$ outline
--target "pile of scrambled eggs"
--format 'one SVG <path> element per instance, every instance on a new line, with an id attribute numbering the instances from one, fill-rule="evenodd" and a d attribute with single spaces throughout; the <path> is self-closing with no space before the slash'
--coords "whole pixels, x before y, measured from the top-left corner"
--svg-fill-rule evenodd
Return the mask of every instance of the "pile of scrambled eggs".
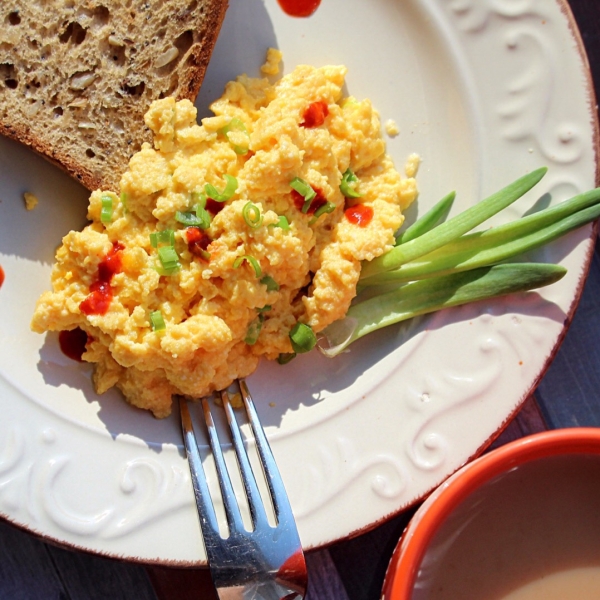
<path id="1" fill-rule="evenodd" d="M 235 378 L 250 375 L 261 357 L 285 362 L 299 350 L 289 337 L 300 325 L 309 336 L 344 316 L 356 291 L 362 261 L 381 255 L 394 245 L 394 233 L 403 223 L 402 211 L 416 198 L 416 158 L 408 159 L 406 177 L 399 175 L 385 151 L 378 115 L 369 101 L 341 97 L 346 70 L 344 66 L 300 67 L 274 83 L 268 78 L 251 78 L 243 75 L 227 85 L 223 96 L 210 106 L 215 115 L 197 124 L 194 104 L 169 98 L 153 102 L 144 119 L 154 134 L 154 147 L 147 144 L 132 158 L 117 192 L 99 190 L 91 194 L 88 216 L 91 222 L 82 232 L 69 232 L 58 251 L 52 274 L 52 289 L 39 298 L 31 325 L 35 332 L 81 329 L 88 335 L 83 360 L 95 363 L 94 384 L 99 394 L 116 385 L 131 404 L 151 411 L 159 419 L 170 414 L 173 394 L 197 398 L 228 386 Z M 272 49 L 263 70 L 265 75 L 276 74 L 281 55 Z"/>

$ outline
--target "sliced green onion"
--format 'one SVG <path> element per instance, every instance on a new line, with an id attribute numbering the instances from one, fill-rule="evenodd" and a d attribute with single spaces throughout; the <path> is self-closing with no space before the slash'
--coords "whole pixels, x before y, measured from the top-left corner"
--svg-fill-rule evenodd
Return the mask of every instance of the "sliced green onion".
<path id="1" fill-rule="evenodd" d="M 315 333 L 309 325 L 299 322 L 297 322 L 291 330 L 289 336 L 293 349 L 295 353 L 304 353 L 310 351 L 316 345 L 317 339 Z"/>
<path id="2" fill-rule="evenodd" d="M 322 334 L 329 347 L 318 348 L 326 355 L 332 357 L 339 354 L 354 341 L 380 328 L 421 315 L 437 311 L 449 307 L 461 305 L 512 293 L 521 292 L 552 284 L 564 276 L 566 269 L 559 265 L 538 263 L 518 263 L 516 264 L 502 264 L 413 282 L 398 286 L 392 291 L 375 295 L 350 307 L 345 318 L 335 322 L 324 329 Z"/>
<path id="3" fill-rule="evenodd" d="M 175 240 L 174 231 L 170 229 L 160 231 L 150 234 L 150 242 L 153 248 L 158 249 L 158 256 L 159 260 L 155 268 L 160 275 L 172 275 L 180 270 L 180 266 L 179 257 L 174 246 Z"/>
<path id="4" fill-rule="evenodd" d="M 159 259 L 163 269 L 167 270 L 172 270 L 179 267 L 179 257 L 174 247 L 175 246 L 163 246 L 158 248 L 158 253 Z"/>
<path id="5" fill-rule="evenodd" d="M 284 365 L 288 363 L 296 357 L 296 353 L 280 353 L 277 359 L 277 362 L 282 365 Z"/>
<path id="6" fill-rule="evenodd" d="M 174 231 L 170 229 L 166 229 L 161 231 L 150 234 L 150 243 L 153 248 L 157 248 L 164 245 L 169 246 L 174 246 L 175 240 L 174 235 Z"/>
<path id="7" fill-rule="evenodd" d="M 113 197 L 106 195 L 101 196 L 101 204 L 102 204 L 100 216 L 101 222 L 106 224 L 112 222 L 113 210 Z"/>
<path id="8" fill-rule="evenodd" d="M 431 209 L 418 219 L 402 233 L 397 237 L 395 245 L 400 245 L 418 237 L 431 230 L 441 222 L 445 220 L 452 206 L 456 195 L 454 191 L 447 195 L 434 205 Z"/>
<path id="9" fill-rule="evenodd" d="M 245 221 L 248 226 L 252 228 L 257 228 L 261 225 L 263 220 L 263 216 L 260 211 L 259 207 L 249 200 L 244 206 L 242 210 L 242 214 Z"/>
<path id="10" fill-rule="evenodd" d="M 277 223 L 270 224 L 269 226 L 276 227 L 278 227 L 284 230 L 288 230 L 290 229 L 290 225 L 288 219 L 283 215 L 279 215 L 279 218 Z"/>
<path id="11" fill-rule="evenodd" d="M 280 289 L 280 287 L 278 283 L 270 276 L 269 275 L 265 275 L 260 279 L 260 283 L 266 285 L 267 289 L 267 291 L 276 291 Z"/>
<path id="12" fill-rule="evenodd" d="M 194 205 L 193 209 L 195 210 L 196 216 L 200 222 L 199 227 L 204 230 L 210 227 L 211 221 L 211 217 L 209 213 L 205 208 L 206 198 L 204 204 L 199 203 Z"/>
<path id="13" fill-rule="evenodd" d="M 182 224 L 187 227 L 193 226 L 200 227 L 202 223 L 195 212 L 186 212 L 176 211 L 175 217 L 176 221 Z"/>
<path id="14" fill-rule="evenodd" d="M 271 305 L 266 305 L 256 310 L 260 313 L 271 311 L 272 307 Z"/>
<path id="15" fill-rule="evenodd" d="M 518 199 L 540 181 L 546 172 L 547 168 L 540 168 L 520 178 L 506 187 L 424 234 L 410 241 L 395 247 L 385 254 L 369 262 L 363 264 L 361 278 L 365 279 L 383 272 L 395 269 L 401 265 L 442 247 L 469 231 Z"/>
<path id="16" fill-rule="evenodd" d="M 309 225 L 311 225 L 318 220 L 319 217 L 323 214 L 328 214 L 333 212 L 336 208 L 334 204 L 328 201 L 324 205 L 320 206 L 315 212 L 313 216 L 309 221 Z"/>
<path id="17" fill-rule="evenodd" d="M 206 229 L 210 226 L 211 220 L 210 215 L 200 203 L 193 206 L 193 211 L 188 211 L 184 212 L 180 211 L 176 211 L 175 217 L 176 221 L 181 222 L 184 226 L 189 227 L 193 226 L 202 229 Z"/>
<path id="18" fill-rule="evenodd" d="M 156 310 L 151 312 L 149 317 L 151 325 L 153 331 L 157 332 L 165 330 L 166 328 L 165 322 L 162 314 L 160 310 Z"/>
<path id="19" fill-rule="evenodd" d="M 236 192 L 238 186 L 238 182 L 236 178 L 226 173 L 222 178 L 227 182 L 223 192 L 219 192 L 212 184 L 206 183 L 204 189 L 208 197 L 218 202 L 224 202 L 230 200 Z"/>
<path id="20" fill-rule="evenodd" d="M 252 321 L 249 325 L 244 340 L 245 343 L 249 345 L 253 345 L 257 342 L 264 320 L 264 315 L 259 314 L 257 318 Z"/>
<path id="21" fill-rule="evenodd" d="M 290 183 L 290 186 L 302 196 L 304 197 L 304 203 L 301 211 L 306 214 L 310 207 L 311 202 L 316 196 L 315 190 L 311 187 L 309 183 L 299 177 L 295 177 Z"/>
<path id="22" fill-rule="evenodd" d="M 195 207 L 199 205 L 203 208 L 207 207 L 206 206 L 207 198 L 206 194 L 199 190 L 195 190 L 191 195 L 193 205 Z"/>
<path id="23" fill-rule="evenodd" d="M 128 196 L 125 192 L 121 192 L 120 196 L 120 200 L 123 206 L 124 215 L 125 213 L 126 215 L 129 211 L 128 206 Z"/>
<path id="24" fill-rule="evenodd" d="M 342 176 L 342 179 L 339 188 L 342 193 L 345 197 L 352 198 L 357 198 L 362 197 L 362 194 L 358 193 L 354 188 L 352 184 L 355 184 L 359 180 L 350 168 L 348 168 Z"/>
<path id="25" fill-rule="evenodd" d="M 247 131 L 247 129 L 244 123 L 241 119 L 235 117 L 231 119 L 228 125 L 218 130 L 218 132 L 226 137 L 236 154 L 244 155 L 248 152 L 249 148 L 250 137 Z M 245 144 L 241 145 L 232 142 L 229 135 L 230 132 L 239 132 L 245 134 L 247 141 Z"/>
<path id="26" fill-rule="evenodd" d="M 239 268 L 244 261 L 251 265 L 255 273 L 257 278 L 260 278 L 262 274 L 262 271 L 259 263 L 256 258 L 250 255 L 244 255 L 236 258 L 233 264 L 233 268 Z"/>

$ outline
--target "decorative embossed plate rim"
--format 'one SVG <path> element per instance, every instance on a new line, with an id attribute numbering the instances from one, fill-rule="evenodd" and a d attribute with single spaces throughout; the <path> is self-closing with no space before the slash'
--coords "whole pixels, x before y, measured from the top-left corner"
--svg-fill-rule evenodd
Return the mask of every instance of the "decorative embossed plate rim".
<path id="1" fill-rule="evenodd" d="M 394 119 L 400 127 L 400 136 L 388 139 L 388 149 L 399 167 L 412 151 L 422 155 L 419 203 L 407 213 L 410 220 L 454 187 L 458 191 L 457 211 L 535 167 L 546 164 L 550 171 L 535 195 L 530 194 L 495 221 L 522 215 L 538 201 L 555 203 L 574 192 L 595 186 L 598 130 L 588 68 L 565 0 L 327 0 L 310 20 L 286 18 L 274 0 L 232 3 L 197 103 L 201 116 L 227 80 L 242 72 L 256 73 L 268 45 L 283 49 L 286 72 L 302 61 L 313 64 L 346 63 L 348 93 L 372 99 L 383 120 Z M 570 271 L 565 279 L 541 292 L 439 313 L 409 328 L 392 328 L 357 343 L 350 353 L 330 361 L 313 352 L 283 367 L 264 363 L 249 381 L 289 491 L 305 547 L 317 547 L 367 529 L 417 501 L 484 448 L 504 426 L 539 380 L 563 337 L 582 288 L 593 243 L 590 226 L 534 255 L 538 259 L 563 263 Z M 7 274 L 0 296 L 4 314 L 0 337 L 0 514 L 20 526 L 65 545 L 131 560 L 183 565 L 202 564 L 204 557 L 176 417 L 159 422 L 125 405 L 114 392 L 98 398 L 90 387 L 89 367 L 72 363 L 57 351 L 55 336 L 38 337 L 27 330 L 36 297 L 46 288 L 53 250 L 62 234 L 84 222 L 86 193 L 50 165 L 4 138 L 0 142 L 0 168 L 4 187 L 0 204 L 0 262 Z M 20 196 L 25 190 L 36 192 L 42 202 L 34 212 L 25 213 Z"/>

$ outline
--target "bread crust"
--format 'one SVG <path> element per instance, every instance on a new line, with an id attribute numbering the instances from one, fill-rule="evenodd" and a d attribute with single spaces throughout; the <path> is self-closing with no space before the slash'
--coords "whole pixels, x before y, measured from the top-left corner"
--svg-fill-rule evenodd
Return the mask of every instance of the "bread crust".
<path id="1" fill-rule="evenodd" d="M 89 189 L 109 189 L 118 191 L 120 176 L 126 170 L 129 159 L 151 136 L 142 117 L 152 101 L 168 95 L 195 100 L 202 82 L 228 6 L 227 0 L 128 0 L 88 0 L 70 3 L 59 0 L 34 3 L 29 0 L 4 0 L 0 7 L 0 133 L 28 146 L 61 168 Z"/>

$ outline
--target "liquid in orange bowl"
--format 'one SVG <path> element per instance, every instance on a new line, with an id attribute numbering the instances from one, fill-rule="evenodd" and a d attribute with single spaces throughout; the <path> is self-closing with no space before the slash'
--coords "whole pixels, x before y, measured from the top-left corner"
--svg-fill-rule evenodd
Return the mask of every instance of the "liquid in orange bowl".
<path id="1" fill-rule="evenodd" d="M 461 469 L 436 491 L 417 512 L 405 532 L 390 563 L 383 591 L 383 600 L 561 600 L 573 598 L 580 600 L 598 600 L 600 596 L 600 429 L 577 428 L 543 433 L 516 441 L 490 453 Z"/>

